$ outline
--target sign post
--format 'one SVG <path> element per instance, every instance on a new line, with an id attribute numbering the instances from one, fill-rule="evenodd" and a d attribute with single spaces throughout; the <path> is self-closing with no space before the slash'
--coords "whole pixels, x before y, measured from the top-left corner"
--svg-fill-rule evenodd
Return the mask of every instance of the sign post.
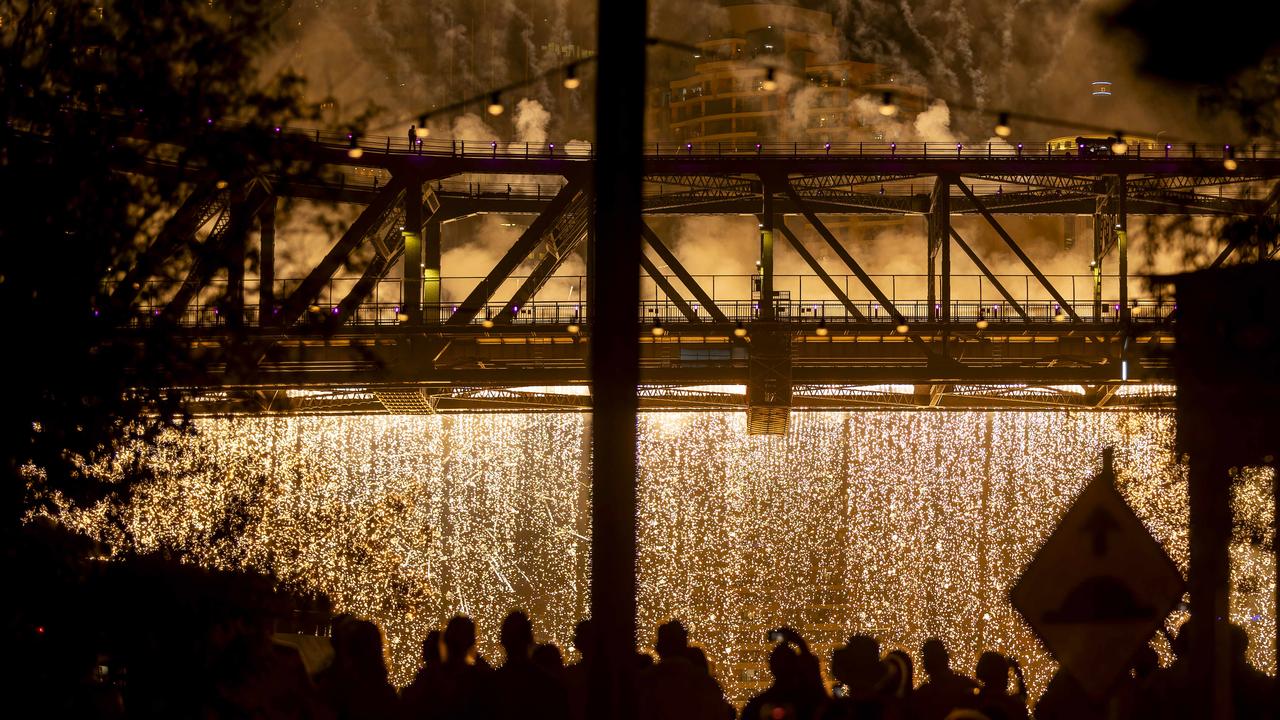
<path id="1" fill-rule="evenodd" d="M 1078 497 L 1011 590 L 1011 602 L 1040 637 L 1048 650 L 1089 695 L 1098 700 L 1107 697 L 1139 648 L 1149 641 L 1184 594 L 1184 582 L 1179 570 L 1133 512 L 1115 487 L 1110 447 L 1103 453 L 1103 468 Z"/>

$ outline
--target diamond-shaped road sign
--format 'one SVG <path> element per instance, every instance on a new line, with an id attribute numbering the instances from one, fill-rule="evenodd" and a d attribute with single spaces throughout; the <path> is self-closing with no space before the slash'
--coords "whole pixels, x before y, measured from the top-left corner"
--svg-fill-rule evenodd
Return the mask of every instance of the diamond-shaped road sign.
<path id="1" fill-rule="evenodd" d="M 1110 448 L 1104 451 L 1104 467 L 1071 506 L 1009 593 L 1011 602 L 1041 638 L 1049 651 L 1092 697 L 1105 697 L 1121 674 L 1126 671 L 1135 652 L 1152 637 L 1185 592 L 1182 574 L 1114 487 Z"/>

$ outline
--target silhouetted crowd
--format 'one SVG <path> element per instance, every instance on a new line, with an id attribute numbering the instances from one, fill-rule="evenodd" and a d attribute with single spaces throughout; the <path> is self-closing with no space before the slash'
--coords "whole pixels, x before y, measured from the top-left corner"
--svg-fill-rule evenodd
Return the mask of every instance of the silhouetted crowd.
<path id="1" fill-rule="evenodd" d="M 536 643 L 530 618 L 518 611 L 508 614 L 499 633 L 505 661 L 497 668 L 477 653 L 475 623 L 464 615 L 452 618 L 442 632 L 433 630 L 423 642 L 422 667 L 410 685 L 398 692 L 389 681 L 381 633 L 374 623 L 349 617 L 339 618 L 332 631 L 332 663 L 309 679 L 297 653 L 270 643 L 229 653 L 226 667 L 213 669 L 217 682 L 205 717 L 312 718 L 319 720 L 545 720 L 583 720 L 588 717 L 587 701 L 593 642 L 591 621 L 578 623 L 572 644 L 583 654 L 579 662 L 567 666 L 557 645 Z M 656 629 L 655 658 L 637 652 L 636 695 L 638 718 L 672 720 L 1018 720 L 1032 718 L 1020 667 L 1015 660 L 993 651 L 981 653 L 972 678 L 953 669 L 946 645 L 933 637 L 920 647 L 923 681 L 917 686 L 912 656 L 900 649 L 883 653 L 877 639 L 856 633 L 829 655 L 830 686 L 824 680 L 820 661 L 797 631 L 784 627 L 770 633 L 768 667 L 773 682 L 738 711 L 727 699 L 700 647 L 692 646 L 682 623 L 672 620 Z M 1183 632 L 1174 640 L 1175 662 L 1161 669 L 1156 652 L 1145 646 L 1132 660 L 1128 674 L 1105 702 L 1092 701 L 1070 675 L 1059 670 L 1034 708 L 1038 720 L 1125 718 L 1146 719 L 1188 717 L 1188 676 Z M 1232 666 L 1235 711 L 1238 718 L 1272 718 L 1272 679 L 1247 664 L 1245 632 L 1235 627 Z"/>

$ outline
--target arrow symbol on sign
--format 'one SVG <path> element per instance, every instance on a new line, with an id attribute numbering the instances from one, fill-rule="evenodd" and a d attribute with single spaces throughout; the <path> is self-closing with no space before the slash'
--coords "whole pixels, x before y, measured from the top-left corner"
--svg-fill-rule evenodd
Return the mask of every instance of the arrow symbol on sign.
<path id="1" fill-rule="evenodd" d="M 1120 525 L 1103 508 L 1097 508 L 1090 514 L 1081 531 L 1092 535 L 1092 551 L 1095 556 L 1101 556 L 1106 554 L 1108 543 L 1108 533 L 1120 531 Z"/>

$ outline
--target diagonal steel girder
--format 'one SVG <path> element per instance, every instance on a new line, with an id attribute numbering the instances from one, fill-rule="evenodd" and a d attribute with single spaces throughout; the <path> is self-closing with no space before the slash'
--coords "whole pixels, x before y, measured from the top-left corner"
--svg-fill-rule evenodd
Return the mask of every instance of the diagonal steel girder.
<path id="1" fill-rule="evenodd" d="M 777 225 L 778 229 L 810 268 L 820 279 L 827 288 L 841 303 L 847 312 L 859 322 L 865 322 L 867 319 L 819 263 L 816 259 L 787 225 L 784 216 Z"/>
<path id="2" fill-rule="evenodd" d="M 394 217 L 387 230 L 377 245 L 377 251 L 363 272 L 360 278 L 338 305 L 337 319 L 341 323 L 347 323 L 354 319 L 358 308 L 362 305 L 375 288 L 386 276 L 388 272 L 405 250 L 404 235 L 400 228 L 403 222 L 403 211 L 399 211 Z"/>
<path id="3" fill-rule="evenodd" d="M 640 257 L 641 267 L 689 322 L 697 323 L 702 321 L 689 304 L 683 298 L 676 289 L 658 269 L 646 255 L 642 253 Z"/>
<path id="4" fill-rule="evenodd" d="M 1264 221 L 1268 212 L 1280 201 L 1280 183 L 1276 183 L 1266 198 L 1259 202 L 1253 215 L 1255 242 L 1257 233 L 1258 225 Z M 1212 262 L 1209 267 L 1211 269 L 1218 268 L 1244 243 L 1245 239 L 1244 235 L 1236 234 L 1230 240 L 1220 253 Z M 1277 252 L 1273 250 L 1267 254 L 1268 259 Z"/>
<path id="5" fill-rule="evenodd" d="M 495 323 L 508 323 L 512 321 L 519 308 L 525 306 L 584 240 L 587 236 L 592 204 L 588 194 L 584 191 L 576 195 L 557 222 L 547 232 L 548 248 L 525 280 L 494 319 Z"/>
<path id="6" fill-rule="evenodd" d="M 809 209 L 790 183 L 781 183 L 797 211 L 800 212 L 850 270 L 855 274 L 864 286 L 889 313 L 896 323 L 905 323 L 905 318 L 891 301 L 815 214 Z"/>
<path id="7" fill-rule="evenodd" d="M 196 248 L 195 258 L 187 276 L 164 309 L 163 316 L 170 321 L 175 321 L 182 316 L 191 302 L 210 281 L 215 273 L 222 267 L 227 267 L 231 276 L 237 274 L 229 267 L 232 259 L 227 252 L 236 244 L 243 248 L 245 235 L 253 218 L 272 195 L 264 183 L 255 182 L 250 184 L 245 197 L 239 200 L 233 198 L 220 215 L 205 242 Z M 243 253 L 233 254 L 243 262 Z"/>
<path id="8" fill-rule="evenodd" d="M 956 178 L 955 183 L 989 224 L 1032 273 L 1046 290 L 1055 300 L 1061 309 L 1077 322 L 1082 321 L 1074 309 L 1061 295 L 1026 254 L 962 180 Z"/>
<path id="9" fill-rule="evenodd" d="M 947 227 L 951 236 L 970 259 L 995 287 L 1025 322 L 1030 322 L 1030 318 L 1023 307 L 1017 301 L 953 227 Z"/>
<path id="10" fill-rule="evenodd" d="M 544 239 L 545 233 L 555 225 L 576 197 L 584 191 L 584 177 L 574 176 L 562 187 L 543 212 L 530 224 L 502 258 L 497 262 L 486 277 L 482 279 L 447 321 L 448 325 L 466 325 L 471 323 L 483 310 L 499 287 Z"/>
<path id="11" fill-rule="evenodd" d="M 114 313 L 124 313 L 137 298 L 143 285 L 183 244 L 192 240 L 196 232 L 221 210 L 226 211 L 229 193 L 217 189 L 213 182 L 209 181 L 195 186 L 188 197 L 164 226 L 156 238 L 127 273 L 111 295 L 110 304 Z"/>
<path id="12" fill-rule="evenodd" d="M 303 281 L 288 297 L 282 305 L 278 323 L 288 326 L 298 321 L 306 310 L 315 300 L 336 271 L 344 264 L 353 252 L 362 246 L 371 231 L 375 231 L 383 225 L 386 217 L 398 203 L 405 190 L 407 183 L 405 179 L 394 176 L 357 218 L 333 247 Z"/>
<path id="13" fill-rule="evenodd" d="M 711 298 L 647 224 L 642 221 L 640 227 L 643 238 L 680 280 L 712 317 L 716 322 L 725 323 L 729 320 Z"/>
<path id="14" fill-rule="evenodd" d="M 1272 188 L 1263 202 L 1258 214 L 1263 214 L 1270 211 L 1274 208 L 1278 207 L 1278 203 L 1280 203 L 1280 182 L 1277 182 Z"/>

